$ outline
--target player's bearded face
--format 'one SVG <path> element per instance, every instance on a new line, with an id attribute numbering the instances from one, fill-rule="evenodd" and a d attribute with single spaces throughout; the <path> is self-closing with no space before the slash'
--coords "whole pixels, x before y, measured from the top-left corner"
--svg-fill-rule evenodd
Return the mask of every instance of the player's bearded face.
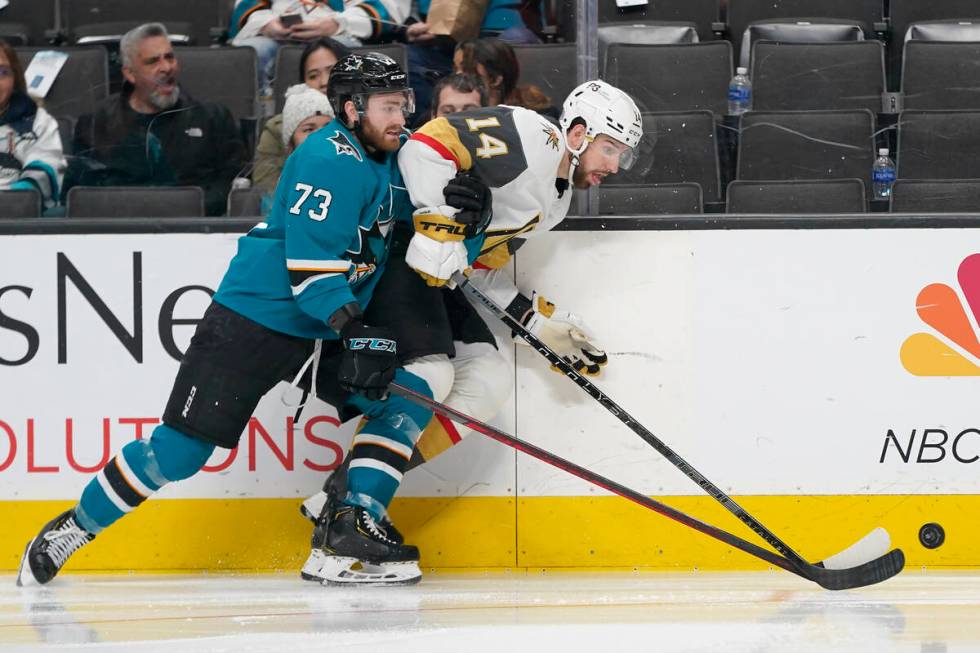
<path id="1" fill-rule="evenodd" d="M 584 189 L 601 184 L 606 177 L 619 171 L 620 158 L 627 146 L 601 133 L 588 146 L 580 157 L 580 162 L 573 175 L 573 185 L 579 189 Z"/>
<path id="2" fill-rule="evenodd" d="M 373 95 L 369 97 L 362 121 L 361 134 L 367 142 L 364 144 L 385 152 L 393 152 L 399 150 L 400 138 L 406 124 L 405 111 L 408 105 L 408 100 L 402 92 Z"/>

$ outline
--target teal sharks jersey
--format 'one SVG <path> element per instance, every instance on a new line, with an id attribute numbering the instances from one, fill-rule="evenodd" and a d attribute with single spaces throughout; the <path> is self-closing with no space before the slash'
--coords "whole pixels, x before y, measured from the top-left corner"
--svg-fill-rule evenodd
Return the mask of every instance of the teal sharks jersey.
<path id="1" fill-rule="evenodd" d="M 412 206 L 398 170 L 396 153 L 388 153 L 382 161 L 370 158 L 355 137 L 336 119 L 313 134 L 288 158 L 278 183 L 270 216 L 239 239 L 238 249 L 213 300 L 269 328 L 287 334 L 308 338 L 337 339 L 337 334 L 327 326 L 327 319 L 343 305 L 355 301 L 366 308 L 387 259 L 393 221 L 411 219 Z"/>

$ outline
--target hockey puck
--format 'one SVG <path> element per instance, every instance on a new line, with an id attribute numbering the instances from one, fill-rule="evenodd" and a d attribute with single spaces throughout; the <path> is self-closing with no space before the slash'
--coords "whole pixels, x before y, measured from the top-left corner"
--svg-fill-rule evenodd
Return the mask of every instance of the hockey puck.
<path id="1" fill-rule="evenodd" d="M 941 546 L 945 540 L 945 530 L 937 523 L 927 523 L 922 526 L 919 531 L 919 540 L 923 547 L 930 549 L 935 549 Z"/>

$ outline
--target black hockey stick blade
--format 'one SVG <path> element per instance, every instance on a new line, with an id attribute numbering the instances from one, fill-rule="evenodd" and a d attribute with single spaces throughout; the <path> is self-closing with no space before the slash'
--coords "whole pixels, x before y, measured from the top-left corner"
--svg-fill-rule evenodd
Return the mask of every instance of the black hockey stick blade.
<path id="1" fill-rule="evenodd" d="M 831 590 L 850 589 L 880 582 L 899 573 L 904 566 L 904 556 L 900 550 L 895 550 L 881 557 L 856 567 L 841 569 L 828 569 L 807 563 L 802 566 L 735 535 L 706 523 L 525 441 L 517 438 L 395 382 L 388 386 L 392 393 L 414 402 L 503 444 L 674 520 L 744 552 Z"/>
<path id="2" fill-rule="evenodd" d="M 551 349 L 483 292 L 471 284 L 464 274 L 455 273 L 452 280 L 477 302 L 486 308 L 524 340 L 550 363 L 618 419 L 712 497 L 721 504 L 786 559 L 797 566 L 800 572 L 806 574 L 809 569 L 821 569 L 806 560 L 683 458 L 655 435 L 636 420 L 568 362 Z"/>

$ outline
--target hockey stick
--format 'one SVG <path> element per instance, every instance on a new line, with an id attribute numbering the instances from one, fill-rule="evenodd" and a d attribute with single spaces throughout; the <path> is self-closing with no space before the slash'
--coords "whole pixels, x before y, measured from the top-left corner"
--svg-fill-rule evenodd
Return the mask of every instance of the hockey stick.
<path id="1" fill-rule="evenodd" d="M 572 366 L 531 333 L 517 320 L 476 287 L 461 273 L 455 273 L 452 280 L 465 292 L 489 310 L 507 326 L 547 359 L 550 364 L 558 369 L 686 475 L 751 529 L 785 558 L 797 566 L 801 571 L 842 566 L 847 569 L 854 564 L 877 559 L 886 554 L 891 541 L 884 529 L 876 529 L 843 552 L 824 561 L 820 566 L 809 563 L 726 494 L 612 400 Z"/>
<path id="2" fill-rule="evenodd" d="M 391 392 L 459 423 L 492 439 L 560 469 L 738 549 L 831 590 L 851 589 L 881 582 L 898 574 L 904 567 L 904 555 L 898 548 L 879 558 L 845 569 L 829 569 L 804 562 L 800 565 L 739 537 L 697 519 L 527 442 L 505 433 L 489 425 L 474 419 L 428 397 L 396 383 L 392 383 L 388 386 Z"/>

